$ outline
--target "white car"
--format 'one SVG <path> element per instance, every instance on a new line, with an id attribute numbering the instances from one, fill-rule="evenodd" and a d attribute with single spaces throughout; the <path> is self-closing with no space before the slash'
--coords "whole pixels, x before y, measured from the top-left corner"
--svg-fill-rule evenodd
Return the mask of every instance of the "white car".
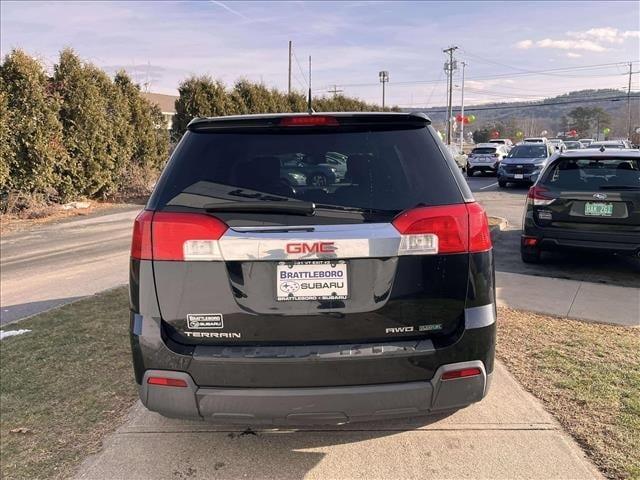
<path id="1" fill-rule="evenodd" d="M 548 139 L 545 137 L 528 137 L 530 138 L 526 138 L 522 141 L 525 143 L 548 143 Z"/>
<path id="2" fill-rule="evenodd" d="M 495 139 L 491 139 L 488 143 L 491 143 L 504 145 L 509 149 L 513 148 L 513 143 L 511 139 L 505 138 L 499 138 Z"/>
<path id="3" fill-rule="evenodd" d="M 493 143 L 480 143 L 482 144 L 477 144 L 468 157 L 467 162 L 467 176 L 472 178 L 476 171 L 484 173 L 488 172 L 494 174 L 496 173 L 499 165 L 503 158 L 507 156 L 509 152 L 509 148 L 505 145 Z"/>
<path id="4" fill-rule="evenodd" d="M 578 140 L 585 148 L 595 141 L 595 139 L 591 138 L 583 138 L 585 139 L 580 139 Z"/>
<path id="5" fill-rule="evenodd" d="M 561 153 L 565 151 L 566 149 L 566 145 L 565 145 L 563 140 L 558 138 L 553 138 L 555 139 L 550 139 L 548 142 L 554 147 L 557 152 Z"/>

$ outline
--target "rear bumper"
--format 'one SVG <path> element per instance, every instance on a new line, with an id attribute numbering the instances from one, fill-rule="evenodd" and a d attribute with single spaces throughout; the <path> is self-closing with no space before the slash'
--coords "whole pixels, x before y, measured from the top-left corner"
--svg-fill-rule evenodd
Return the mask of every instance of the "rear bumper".
<path id="1" fill-rule="evenodd" d="M 584 232 L 542 228 L 525 224 L 524 234 L 521 238 L 532 237 L 539 239 L 534 248 L 547 251 L 580 250 L 597 251 L 630 255 L 636 255 L 640 254 L 640 242 L 635 239 L 633 235 L 625 234 L 617 234 L 611 231 L 605 233 L 599 232 Z M 525 252 L 529 248 L 521 242 L 521 247 Z"/>
<path id="2" fill-rule="evenodd" d="M 454 343 L 441 346 L 429 340 L 408 340 L 383 343 L 324 346 L 256 347 L 211 347 L 187 354 L 180 354 L 170 348 L 162 338 L 159 319 L 132 314 L 131 334 L 134 362 L 141 400 L 150 409 L 169 417 L 190 418 L 220 423 L 281 424 L 339 423 L 427 414 L 461 408 L 480 400 L 486 395 L 494 362 L 496 318 L 494 304 L 466 308 L 462 331 Z M 479 368 L 483 374 L 460 379 L 442 380 L 440 376 L 447 371 L 470 366 Z M 173 387 L 148 385 L 148 377 L 156 375 L 184 380 L 188 387 Z M 385 382 L 369 382 L 374 371 L 378 378 L 386 378 Z M 313 385 L 319 378 L 324 385 Z"/>
<path id="3" fill-rule="evenodd" d="M 486 373 L 483 362 L 472 361 L 441 366 L 430 381 L 358 386 L 303 388 L 222 388 L 198 387 L 188 373 L 159 370 L 146 370 L 140 390 L 140 397 L 145 406 L 166 416 L 210 421 L 217 423 L 282 425 L 337 424 L 430 414 L 460 408 L 481 400 L 487 393 L 491 375 Z M 187 387 L 172 387 L 149 385 L 146 380 L 153 375 L 184 380 Z M 442 380 L 442 374 L 448 371 L 474 367 L 481 370 L 482 374 L 464 378 Z"/>

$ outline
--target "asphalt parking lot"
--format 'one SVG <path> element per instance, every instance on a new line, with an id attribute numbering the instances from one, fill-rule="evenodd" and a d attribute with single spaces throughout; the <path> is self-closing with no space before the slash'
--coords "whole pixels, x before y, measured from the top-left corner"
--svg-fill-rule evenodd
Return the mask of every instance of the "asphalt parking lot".
<path id="1" fill-rule="evenodd" d="M 519 244 L 522 225 L 522 217 L 528 186 L 511 186 L 507 188 L 499 188 L 495 176 L 480 176 L 476 175 L 472 178 L 466 178 L 476 198 L 486 209 L 489 215 L 507 218 L 508 228 L 494 239 L 496 270 L 506 272 L 543 276 L 630 287 L 640 287 L 640 260 L 633 257 L 576 252 L 550 253 L 546 254 L 544 263 L 537 265 L 525 264 L 520 260 Z"/>

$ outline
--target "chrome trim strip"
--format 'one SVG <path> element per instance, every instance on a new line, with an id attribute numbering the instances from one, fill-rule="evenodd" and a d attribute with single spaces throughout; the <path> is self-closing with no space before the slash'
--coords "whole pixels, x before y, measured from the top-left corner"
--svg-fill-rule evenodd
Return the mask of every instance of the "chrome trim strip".
<path id="1" fill-rule="evenodd" d="M 491 325 L 496 322 L 496 317 L 494 304 L 490 304 L 481 306 L 465 309 L 465 329 L 472 329 L 483 328 Z"/>
<path id="2" fill-rule="evenodd" d="M 380 257 L 393 257 L 398 255 L 401 238 L 400 234 L 390 223 L 372 223 L 365 224 L 327 225 L 276 227 L 258 227 L 249 229 L 248 227 L 229 229 L 218 242 L 222 261 L 320 260 Z M 331 242 L 333 251 L 325 253 L 315 252 L 289 253 L 285 250 L 285 244 L 296 243 L 313 244 L 317 242 Z"/>

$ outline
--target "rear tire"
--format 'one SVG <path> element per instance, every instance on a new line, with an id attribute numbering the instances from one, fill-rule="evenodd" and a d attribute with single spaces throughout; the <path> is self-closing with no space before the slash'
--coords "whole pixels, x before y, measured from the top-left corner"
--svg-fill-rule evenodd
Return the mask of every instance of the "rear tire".
<path id="1" fill-rule="evenodd" d="M 498 186 L 501 188 L 506 188 L 507 186 L 507 182 L 503 180 L 498 180 Z"/>
<path id="2" fill-rule="evenodd" d="M 532 249 L 530 248 L 526 250 L 521 249 L 521 258 L 524 263 L 532 264 L 536 264 L 541 263 L 541 253 L 540 249 L 536 248 Z"/>

